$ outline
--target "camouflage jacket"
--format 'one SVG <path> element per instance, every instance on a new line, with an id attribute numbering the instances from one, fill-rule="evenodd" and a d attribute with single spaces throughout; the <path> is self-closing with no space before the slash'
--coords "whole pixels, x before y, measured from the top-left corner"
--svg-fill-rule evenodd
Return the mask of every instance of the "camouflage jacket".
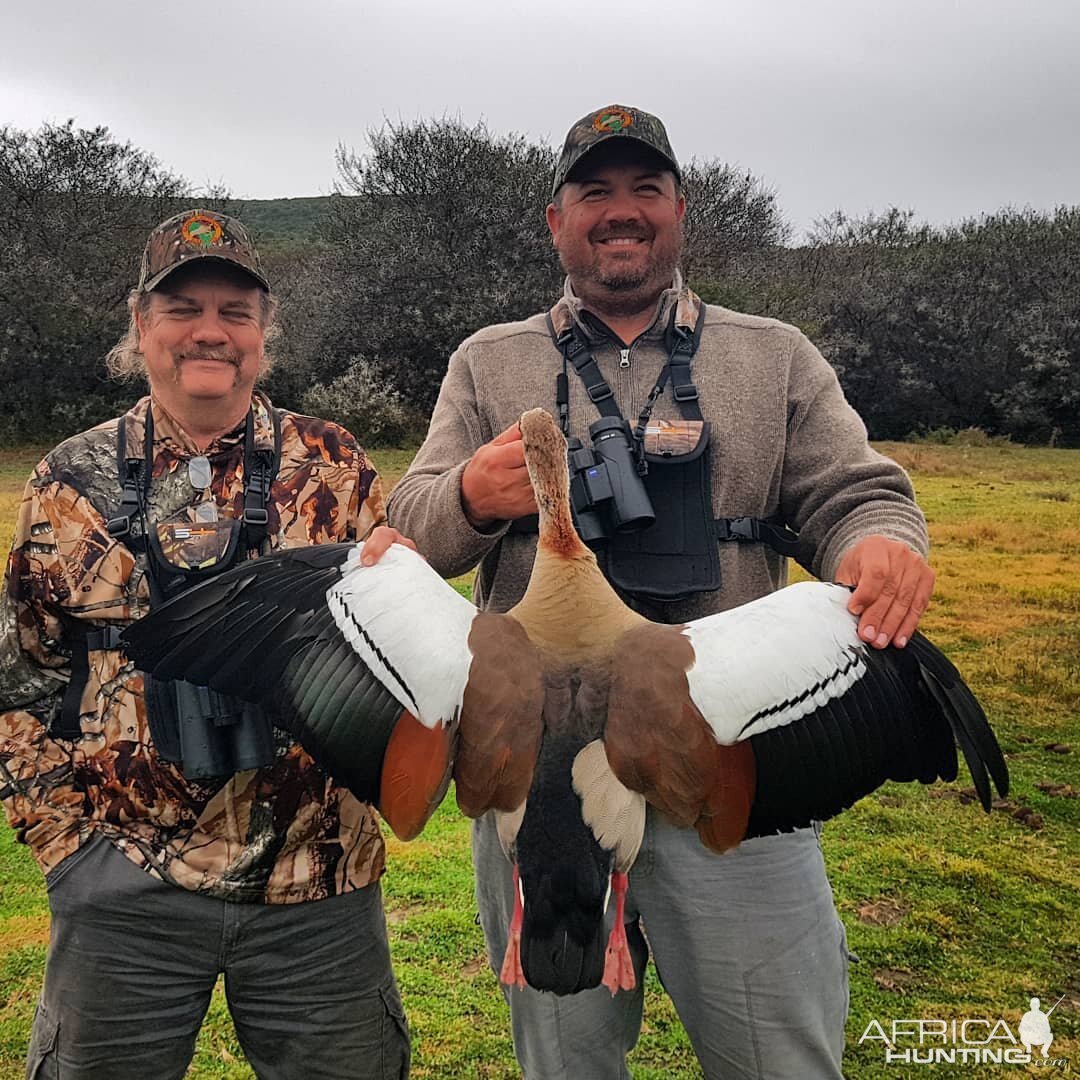
<path id="1" fill-rule="evenodd" d="M 73 618 L 95 626 L 124 625 L 146 613 L 150 596 L 143 558 L 109 536 L 105 522 L 121 502 L 115 442 L 121 417 L 69 439 L 40 462 L 25 489 L 0 606 L 0 794 L 9 820 L 47 874 L 94 833 L 103 833 L 134 862 L 178 886 L 227 900 L 283 904 L 325 897 L 362 887 L 382 875 L 385 849 L 373 811 L 326 775 L 297 744 L 277 729 L 276 763 L 214 782 L 187 781 L 177 767 L 158 758 L 149 736 L 141 676 L 118 650 L 92 651 L 80 711 L 81 735 L 73 742 L 49 736 L 69 677 L 71 649 L 65 640 L 65 623 Z M 285 412 L 282 418 L 281 464 L 267 510 L 269 547 L 278 548 L 362 538 L 385 518 L 381 484 L 370 462 L 347 431 L 332 423 Z M 185 513 L 208 497 L 189 482 L 187 460 L 200 453 L 176 422 L 148 396 L 128 414 L 128 446 L 141 447 L 147 409 L 153 408 L 154 442 L 147 515 L 153 522 Z M 213 466 L 210 494 L 221 517 L 239 517 L 243 508 L 244 424 L 203 450 Z M 255 394 L 255 442 L 259 448 L 274 446 L 269 401 Z"/>

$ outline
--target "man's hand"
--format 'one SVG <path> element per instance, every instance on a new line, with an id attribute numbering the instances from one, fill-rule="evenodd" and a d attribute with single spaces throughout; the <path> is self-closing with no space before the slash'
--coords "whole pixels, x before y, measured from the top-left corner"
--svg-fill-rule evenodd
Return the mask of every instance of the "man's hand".
<path id="1" fill-rule="evenodd" d="M 859 616 L 858 634 L 863 640 L 880 650 L 891 642 L 902 649 L 908 642 L 929 602 L 935 579 L 934 572 L 922 557 L 904 544 L 875 534 L 863 539 L 845 554 L 836 572 L 836 581 L 856 587 L 847 605 L 850 612 Z"/>
<path id="2" fill-rule="evenodd" d="M 389 548 L 393 544 L 397 543 L 416 551 L 416 545 L 412 540 L 404 536 L 395 529 L 387 526 L 379 526 L 374 528 L 364 542 L 364 547 L 361 559 L 362 565 L 369 566 L 374 565 Z"/>
<path id="3" fill-rule="evenodd" d="M 511 520 L 538 512 L 525 461 L 520 429 L 516 422 L 489 442 L 478 448 L 466 466 L 461 479 L 461 502 L 467 518 L 474 527 L 484 529 L 496 521 Z"/>

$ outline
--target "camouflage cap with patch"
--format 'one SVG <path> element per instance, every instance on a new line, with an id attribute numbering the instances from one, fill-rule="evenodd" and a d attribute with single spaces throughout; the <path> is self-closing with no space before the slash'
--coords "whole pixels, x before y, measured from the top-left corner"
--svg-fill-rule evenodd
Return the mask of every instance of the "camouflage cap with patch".
<path id="1" fill-rule="evenodd" d="M 196 260 L 211 259 L 228 263 L 247 273 L 261 287 L 269 293 L 270 285 L 263 273 L 257 252 L 247 232 L 238 220 L 217 212 L 194 209 L 177 214 L 158 225 L 149 235 L 143 254 L 137 291 L 148 292 L 154 289 L 172 272 Z"/>
<path id="2" fill-rule="evenodd" d="M 568 133 L 556 166 L 552 191 L 553 196 L 567 180 L 575 165 L 598 145 L 612 138 L 635 140 L 659 155 L 680 180 L 680 170 L 663 124 L 657 117 L 638 109 L 620 105 L 611 105 L 591 113 L 575 123 Z"/>

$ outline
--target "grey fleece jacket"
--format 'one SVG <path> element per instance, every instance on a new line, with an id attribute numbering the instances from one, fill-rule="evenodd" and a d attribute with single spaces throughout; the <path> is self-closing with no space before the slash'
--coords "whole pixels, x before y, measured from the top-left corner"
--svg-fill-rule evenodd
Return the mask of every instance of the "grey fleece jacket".
<path id="1" fill-rule="evenodd" d="M 928 547 L 926 524 L 904 470 L 869 447 L 864 424 L 846 401 L 832 368 L 799 330 L 783 323 L 710 305 L 692 373 L 703 415 L 712 425 L 711 466 L 715 517 L 755 517 L 785 524 L 800 534 L 798 561 L 818 578 L 831 581 L 845 551 L 868 534 L 883 534 L 925 555 Z M 468 338 L 452 356 L 423 445 L 387 503 L 389 523 L 412 538 L 440 575 L 454 577 L 480 563 L 474 598 L 481 608 L 502 612 L 513 606 L 524 592 L 534 558 L 536 535 L 507 533 L 508 522 L 483 533 L 469 524 L 461 504 L 461 474 L 473 451 L 512 424 L 524 410 L 541 405 L 555 412 L 555 390 L 563 359 L 550 339 L 543 313 L 520 322 L 487 327 Z M 659 301 L 656 319 L 621 358 L 622 344 L 581 324 L 594 343 L 594 356 L 625 417 L 634 422 L 667 358 L 662 336 L 681 284 L 679 277 Z M 753 600 L 786 583 L 786 561 L 762 543 L 720 543 L 721 589 L 665 606 L 665 621 L 682 622 Z M 574 372 L 570 371 L 570 431 L 588 445 L 587 426 L 599 416 Z M 678 420 L 680 414 L 668 387 L 655 406 L 652 418 Z M 567 282 L 566 296 L 580 324 L 581 304 Z"/>

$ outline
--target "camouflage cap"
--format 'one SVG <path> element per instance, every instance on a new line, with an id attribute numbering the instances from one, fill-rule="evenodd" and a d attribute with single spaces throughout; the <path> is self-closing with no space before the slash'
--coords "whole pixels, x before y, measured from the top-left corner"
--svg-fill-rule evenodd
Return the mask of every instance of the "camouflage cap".
<path id="1" fill-rule="evenodd" d="M 143 254 L 137 292 L 148 292 L 154 289 L 172 272 L 198 259 L 211 259 L 228 263 L 244 271 L 261 287 L 269 293 L 270 285 L 263 273 L 257 252 L 247 232 L 238 220 L 216 212 L 194 209 L 177 214 L 158 225 L 149 235 Z"/>
<path id="2" fill-rule="evenodd" d="M 663 124 L 657 117 L 638 109 L 620 105 L 610 105 L 587 115 L 573 125 L 568 133 L 555 170 L 552 192 L 553 196 L 567 180 L 575 165 L 596 147 L 612 137 L 634 140 L 648 148 L 665 160 L 677 177 L 681 179 L 679 167 Z"/>

